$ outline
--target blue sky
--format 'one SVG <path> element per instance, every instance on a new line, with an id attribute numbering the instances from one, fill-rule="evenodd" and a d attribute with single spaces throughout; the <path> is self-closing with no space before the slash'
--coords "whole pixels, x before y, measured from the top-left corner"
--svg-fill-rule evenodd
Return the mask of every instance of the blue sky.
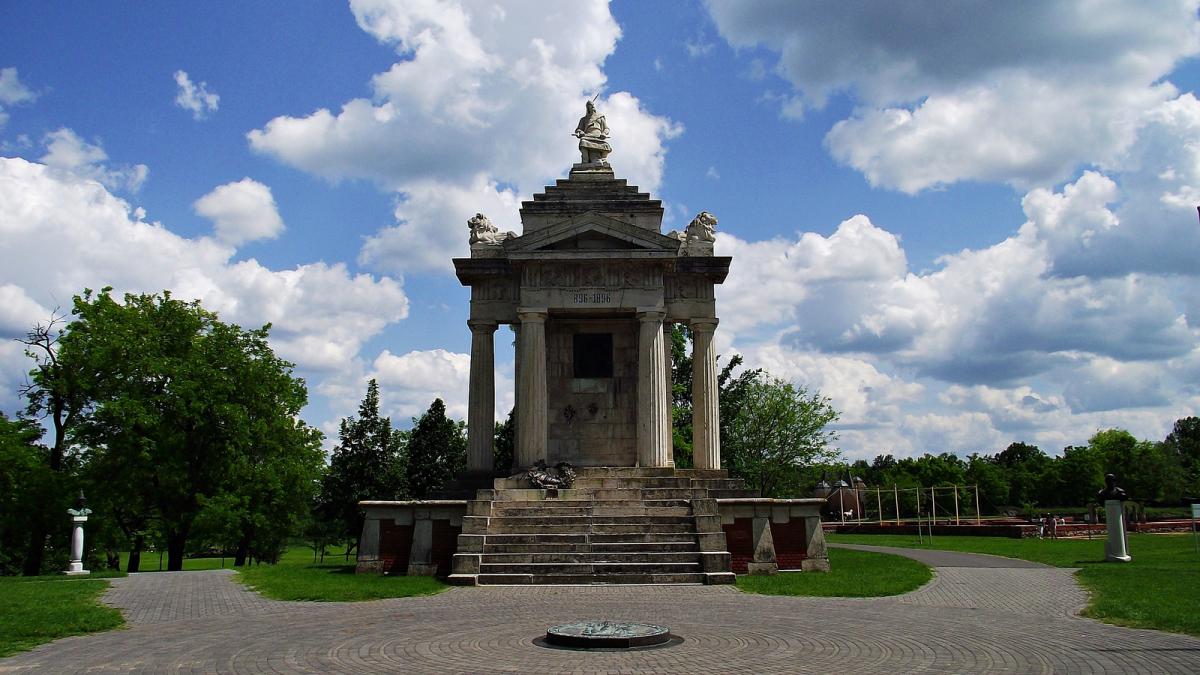
<path id="1" fill-rule="evenodd" d="M 11 3 L 0 9 L 0 338 L 0 409 L 13 413 L 27 361 L 11 341 L 87 285 L 197 297 L 225 319 L 252 326 L 273 322 L 275 347 L 311 384 L 306 420 L 331 433 L 376 376 L 389 412 L 403 422 L 441 395 L 454 415 L 465 415 L 468 357 L 467 294 L 454 279 L 449 259 L 466 253 L 465 218 L 480 210 L 504 229 L 519 229 L 518 202 L 565 173 L 576 154 L 570 131 L 592 93 L 613 129 L 614 170 L 665 201 L 668 230 L 706 209 L 720 218 L 717 253 L 735 256 L 730 278 L 718 297 L 720 349 L 829 396 L 842 412 L 839 446 L 852 458 L 932 452 L 994 452 L 1019 439 L 1055 452 L 1114 425 L 1152 439 L 1200 408 L 1200 226 L 1200 121 L 1197 2 L 961 3 L 937 8 L 917 2 L 812 4 L 780 1 L 560 3 L 356 0 L 350 3 L 59 4 Z M 498 412 L 512 402 L 511 338 L 498 333 Z"/>

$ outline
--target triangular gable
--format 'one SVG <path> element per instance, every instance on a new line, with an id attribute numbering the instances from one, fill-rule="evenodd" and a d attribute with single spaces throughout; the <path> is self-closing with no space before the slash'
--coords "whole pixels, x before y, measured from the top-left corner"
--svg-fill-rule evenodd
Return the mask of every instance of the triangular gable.
<path id="1" fill-rule="evenodd" d="M 561 249 L 563 244 L 572 239 L 583 237 L 604 239 L 613 242 L 611 249 L 638 250 L 648 252 L 677 252 L 679 245 L 679 240 L 661 234 L 593 211 L 589 211 L 532 233 L 508 240 L 504 246 L 509 255 Z"/>

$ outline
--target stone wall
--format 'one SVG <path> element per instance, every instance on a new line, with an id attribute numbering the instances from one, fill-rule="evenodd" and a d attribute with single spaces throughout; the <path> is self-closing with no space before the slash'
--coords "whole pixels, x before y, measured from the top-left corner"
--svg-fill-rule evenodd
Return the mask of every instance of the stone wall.
<path id="1" fill-rule="evenodd" d="M 578 466 L 632 466 L 636 464 L 638 347 L 638 322 L 633 318 L 587 319 L 574 320 L 556 317 L 546 323 L 548 428 L 547 433 L 547 462 L 566 461 Z M 612 333 L 613 378 L 574 378 L 573 351 L 575 333 Z"/>

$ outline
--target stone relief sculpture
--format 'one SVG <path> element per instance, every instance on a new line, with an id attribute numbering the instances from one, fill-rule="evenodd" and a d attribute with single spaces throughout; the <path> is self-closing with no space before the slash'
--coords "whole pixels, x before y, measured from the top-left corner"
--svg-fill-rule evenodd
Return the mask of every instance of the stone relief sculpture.
<path id="1" fill-rule="evenodd" d="M 558 489 L 570 488 L 575 480 L 576 474 L 573 466 L 567 462 L 560 462 L 553 468 L 547 467 L 545 460 L 539 459 L 535 464 L 527 469 L 525 476 L 537 487 L 545 489 L 553 488 Z"/>
<path id="2" fill-rule="evenodd" d="M 513 232 L 500 232 L 487 217 L 479 212 L 473 217 L 466 221 L 470 232 L 469 240 L 473 257 L 484 257 L 499 254 L 499 248 L 505 240 L 518 236 Z"/>
<path id="3" fill-rule="evenodd" d="M 586 104 L 586 114 L 580 119 L 574 134 L 579 140 L 579 147 L 582 163 L 592 163 L 607 164 L 607 156 L 612 150 L 611 146 L 607 141 L 609 130 L 604 116 L 598 113 L 593 102 L 589 100 Z"/>
<path id="4" fill-rule="evenodd" d="M 716 217 L 706 211 L 702 211 L 693 219 L 684 232 L 673 230 L 667 235 L 681 241 L 679 253 L 682 256 L 713 256 L 713 245 L 715 241 L 715 227 L 718 221 Z"/>

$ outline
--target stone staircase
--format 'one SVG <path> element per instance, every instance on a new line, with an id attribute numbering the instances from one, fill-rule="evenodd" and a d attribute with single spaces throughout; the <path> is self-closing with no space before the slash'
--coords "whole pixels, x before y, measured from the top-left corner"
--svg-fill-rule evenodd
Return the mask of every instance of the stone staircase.
<path id="1" fill-rule="evenodd" d="M 573 488 L 558 490 L 530 489 L 525 479 L 496 479 L 494 489 L 478 490 L 475 500 L 468 501 L 449 582 L 462 585 L 509 584 L 632 584 L 733 583 L 734 577 L 716 503 L 716 498 L 756 496 L 741 480 L 729 479 L 725 471 L 659 469 L 624 467 L 581 467 Z"/>

